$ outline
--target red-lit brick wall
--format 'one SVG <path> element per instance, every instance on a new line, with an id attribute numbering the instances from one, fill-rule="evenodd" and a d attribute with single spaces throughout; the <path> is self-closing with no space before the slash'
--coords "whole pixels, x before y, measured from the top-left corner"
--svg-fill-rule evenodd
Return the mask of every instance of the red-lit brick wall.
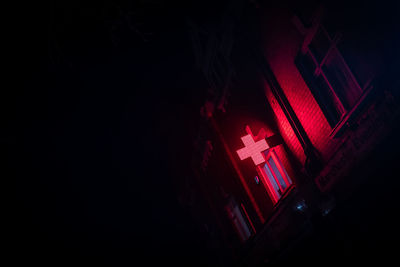
<path id="1" fill-rule="evenodd" d="M 295 134 L 284 113 L 270 89 L 268 85 L 265 82 L 265 90 L 266 96 L 274 112 L 275 117 L 278 125 L 279 130 L 281 133 L 283 139 L 288 147 L 301 163 L 305 161 L 305 156 L 302 148 L 300 143 Z"/>
<path id="2" fill-rule="evenodd" d="M 292 15 L 282 10 L 274 10 L 272 13 L 268 12 L 263 16 L 265 25 L 263 33 L 263 51 L 270 66 L 300 122 L 303 126 L 312 143 L 321 154 L 324 160 L 328 160 L 334 148 L 336 141 L 328 137 L 332 130 L 311 92 L 305 83 L 294 62 L 296 56 L 299 51 L 304 37 L 299 33 L 292 21 Z M 305 157 L 300 144 L 278 104 L 267 86 L 266 87 L 266 94 L 269 101 L 274 110 L 281 133 L 289 148 L 302 163 L 304 163 Z"/>

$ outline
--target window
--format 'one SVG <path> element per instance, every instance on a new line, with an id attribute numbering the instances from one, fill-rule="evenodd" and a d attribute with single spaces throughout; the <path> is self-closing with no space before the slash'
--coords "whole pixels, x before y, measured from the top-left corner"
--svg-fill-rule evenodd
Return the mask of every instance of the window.
<path id="1" fill-rule="evenodd" d="M 365 88 L 361 88 L 358 82 L 343 58 L 339 50 L 337 45 L 340 39 L 339 33 L 331 36 L 322 25 L 318 24 L 313 30 L 310 29 L 307 34 L 312 36 L 304 39 L 309 40 L 309 44 L 305 43 L 302 48 L 295 61 L 296 65 L 319 105 L 327 120 L 331 127 L 335 128 L 339 123 L 356 105 L 362 95 Z"/>
<path id="2" fill-rule="evenodd" d="M 286 171 L 283 165 L 274 151 L 271 149 L 266 151 L 265 152 L 265 157 L 266 161 L 264 164 L 258 165 L 258 171 L 269 194 L 275 205 L 279 200 L 284 194 L 288 189 L 292 183 L 292 181 Z"/>
<path id="3" fill-rule="evenodd" d="M 228 203 L 225 207 L 226 213 L 227 211 L 228 216 L 231 221 L 235 231 L 242 242 L 244 242 L 249 239 L 252 234 L 252 232 L 248 224 L 252 227 L 253 233 L 255 233 L 255 229 L 253 225 L 248 216 L 243 204 L 242 203 L 240 207 L 237 203 L 233 198 L 230 198 L 229 202 Z M 244 214 L 243 216 L 243 211 L 246 216 L 248 220 L 246 220 Z"/>

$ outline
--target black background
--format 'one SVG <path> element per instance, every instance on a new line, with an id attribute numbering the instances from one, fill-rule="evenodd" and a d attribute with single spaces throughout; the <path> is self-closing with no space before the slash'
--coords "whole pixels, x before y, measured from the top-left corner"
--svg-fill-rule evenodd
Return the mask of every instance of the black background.
<path id="1" fill-rule="evenodd" d="M 207 253 L 194 221 L 179 205 L 176 190 L 189 165 L 190 148 L 202 99 L 202 88 L 205 84 L 199 72 L 195 69 L 191 43 L 184 19 L 195 7 L 176 2 L 156 1 L 98 1 L 94 3 L 83 3 L 79 1 L 56 1 L 14 8 L 12 33 L 13 59 L 9 66 L 17 73 L 9 90 L 4 90 L 2 110 L 3 127 L 2 141 L 6 149 L 5 180 L 13 182 L 6 190 L 12 195 L 5 202 L 11 213 L 7 218 L 11 225 L 6 231 L 10 238 L 9 244 L 14 262 L 35 262 L 54 265 L 84 263 L 91 264 L 132 265 L 144 263 L 183 264 L 188 257 L 202 263 Z M 131 24 L 127 23 L 125 15 L 136 11 Z"/>

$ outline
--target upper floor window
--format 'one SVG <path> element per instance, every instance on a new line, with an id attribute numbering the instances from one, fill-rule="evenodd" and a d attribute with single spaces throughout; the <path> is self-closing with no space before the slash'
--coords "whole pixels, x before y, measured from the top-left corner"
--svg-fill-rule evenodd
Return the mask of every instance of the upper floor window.
<path id="1" fill-rule="evenodd" d="M 305 40 L 301 49 L 295 60 L 295 64 L 320 107 L 328 122 L 332 128 L 338 127 L 340 123 L 357 105 L 363 93 L 369 84 L 368 82 L 358 81 L 342 56 L 338 47 L 340 39 L 340 34 L 331 34 L 318 22 L 314 22 L 312 26 L 304 31 L 305 35 Z"/>

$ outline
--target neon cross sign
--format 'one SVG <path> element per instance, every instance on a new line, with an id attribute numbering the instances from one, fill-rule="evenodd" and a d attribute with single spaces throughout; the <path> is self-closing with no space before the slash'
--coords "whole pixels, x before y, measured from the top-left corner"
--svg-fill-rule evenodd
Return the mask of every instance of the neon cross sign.
<path id="1" fill-rule="evenodd" d="M 266 161 L 262 152 L 268 149 L 269 147 L 265 139 L 266 134 L 264 130 L 265 129 L 261 129 L 258 135 L 255 137 L 252 133 L 249 126 L 246 126 L 246 131 L 248 134 L 242 137 L 241 138 L 242 142 L 246 146 L 236 151 L 240 159 L 243 160 L 248 158 L 251 157 L 253 161 L 256 166 Z M 259 141 L 254 141 L 257 140 Z"/>

